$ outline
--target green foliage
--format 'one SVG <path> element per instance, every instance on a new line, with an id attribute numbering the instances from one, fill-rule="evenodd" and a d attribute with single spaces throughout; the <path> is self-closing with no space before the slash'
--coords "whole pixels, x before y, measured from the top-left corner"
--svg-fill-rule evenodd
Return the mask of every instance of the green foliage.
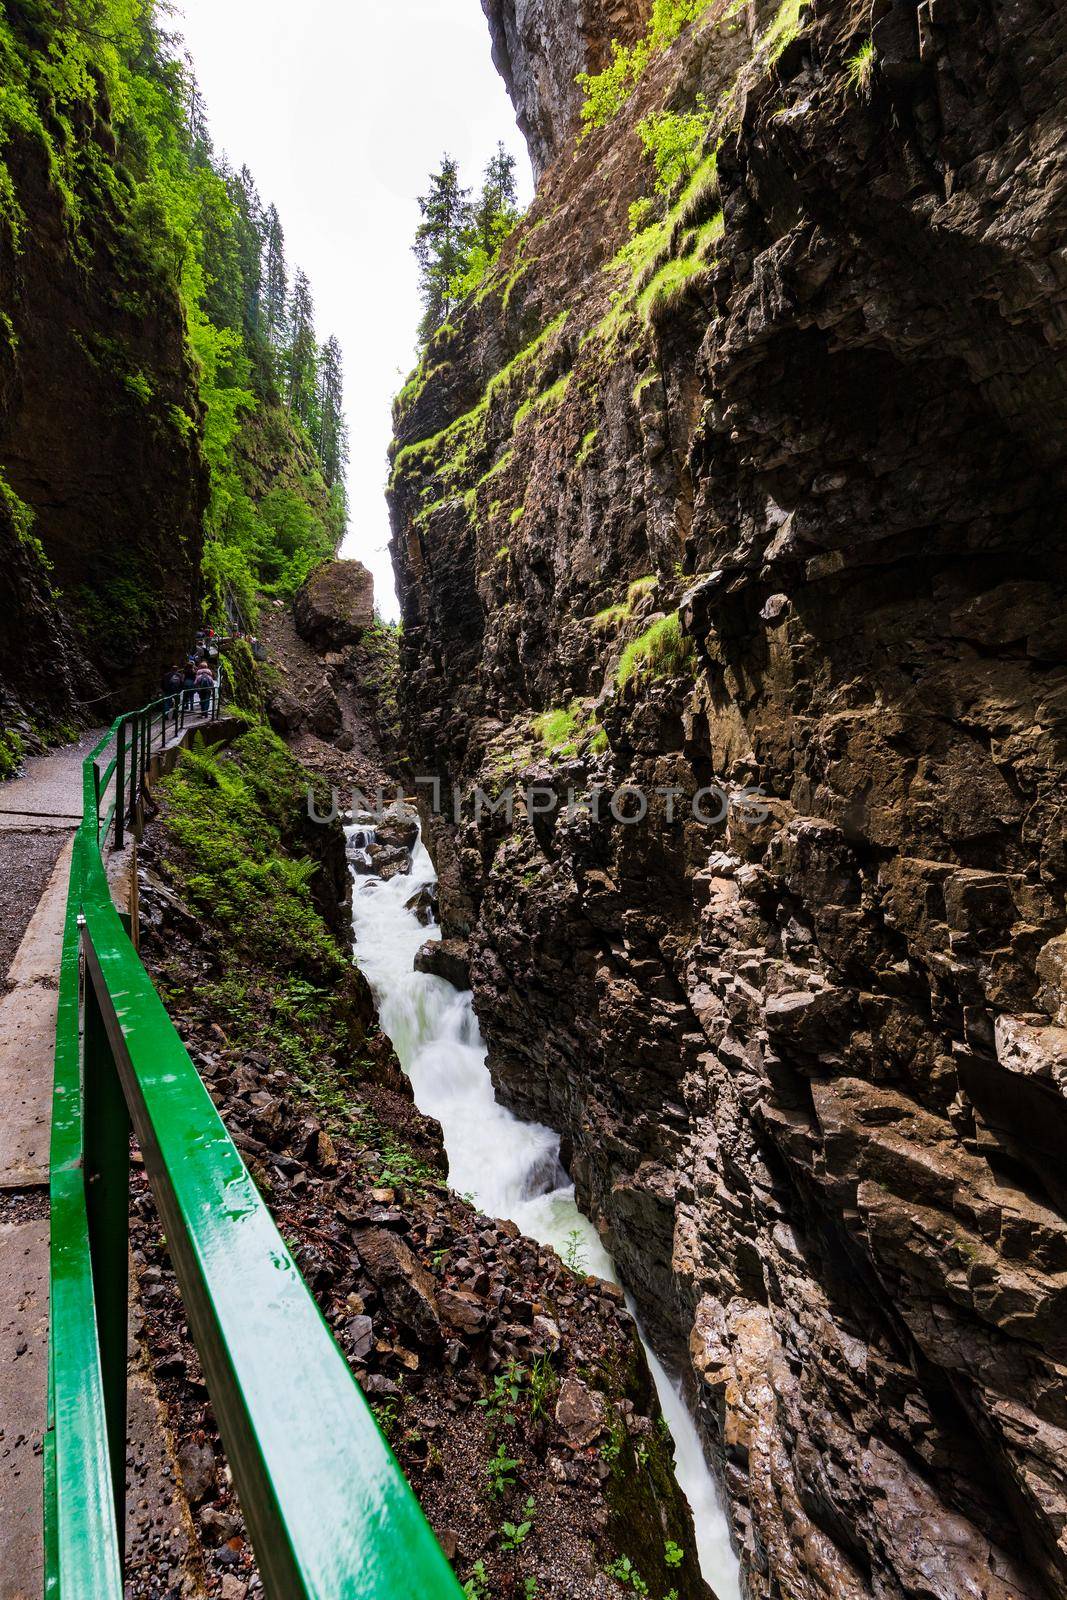
<path id="1" fill-rule="evenodd" d="M 540 394 L 522 404 L 514 415 L 513 430 L 516 434 L 529 416 L 548 413 L 558 408 L 565 399 L 573 377 L 573 373 L 567 373 Z"/>
<path id="2" fill-rule="evenodd" d="M 310 887 L 316 863 L 290 857 L 282 842 L 282 830 L 306 805 L 306 778 L 284 744 L 263 724 L 258 723 L 236 741 L 231 753 L 195 748 L 182 752 L 174 773 L 160 786 L 165 797 L 168 834 L 180 849 L 172 864 L 182 892 L 190 903 L 208 915 L 222 939 L 289 978 L 338 979 L 347 969 L 347 961 L 315 910 Z"/>
<path id="3" fill-rule="evenodd" d="M 333 340 L 319 351 L 312 322 L 310 290 L 298 274 L 293 297 L 289 297 L 283 237 L 275 209 L 263 207 L 247 168 L 236 174 L 214 154 L 193 75 L 159 0 L 36 0 L 10 9 L 0 25 L 0 216 L 18 249 L 24 222 L 6 154 L 15 138 L 33 140 L 46 154 L 52 186 L 62 200 L 70 250 L 77 260 L 91 264 L 103 215 L 115 233 L 108 236 L 109 269 L 117 275 L 116 299 L 141 321 L 154 319 L 159 294 L 176 293 L 182 302 L 201 405 L 199 419 L 187 407 L 160 399 L 162 375 L 135 367 L 119 344 L 86 336 L 82 346 L 130 404 L 152 413 L 183 442 L 192 443 L 200 429 L 210 480 L 205 567 L 212 615 L 221 622 L 227 598 L 235 600 L 250 622 L 259 585 L 279 578 L 271 525 L 260 525 L 258 485 L 248 483 L 241 456 L 261 409 L 278 406 L 278 379 L 285 375 L 288 411 L 285 449 L 291 458 L 308 451 L 308 474 L 322 479 L 307 501 L 319 518 L 312 542 L 318 559 L 325 534 L 334 548 L 344 520 L 342 477 L 348 451 L 340 400 L 340 350 Z M 274 572 L 258 565 L 261 550 L 273 558 Z M 295 555 L 307 568 L 304 544 Z"/>
<path id="4" fill-rule="evenodd" d="M 637 325 L 650 330 L 665 310 L 674 307 L 706 269 L 713 247 L 722 236 L 724 224 L 721 208 L 708 215 L 718 196 L 717 153 L 712 152 L 684 171 L 680 166 L 673 188 L 682 183 L 682 191 L 661 220 L 653 222 L 634 233 L 605 267 L 606 273 L 620 275 L 609 313 L 587 337 L 611 346 L 638 319 Z M 630 215 L 641 221 L 649 212 L 632 210 Z M 694 147 L 691 160 L 697 160 L 698 148 Z"/>
<path id="5" fill-rule="evenodd" d="M 569 1270 L 577 1276 L 584 1276 L 587 1271 L 587 1259 L 585 1242 L 581 1230 L 575 1229 L 568 1234 L 562 1254 L 562 1259 Z"/>
<path id="6" fill-rule="evenodd" d="M 458 493 L 476 456 L 487 448 L 487 428 L 493 406 L 509 404 L 539 380 L 550 362 L 555 359 L 561 335 L 570 315 L 565 309 L 489 381 L 479 404 L 431 437 L 403 447 L 394 458 L 390 485 L 394 487 L 412 472 L 431 473 L 445 490 Z M 506 469 L 513 455 L 510 449 L 478 480 L 479 488 Z M 557 402 L 567 390 L 559 383 L 538 398 L 547 407 Z M 512 428 L 519 424 L 517 413 Z M 433 504 L 442 504 L 446 495 Z"/>
<path id="7" fill-rule="evenodd" d="M 587 463 L 594 451 L 600 431 L 595 427 L 586 433 L 583 439 L 576 458 L 576 465 L 581 468 Z"/>
<path id="8" fill-rule="evenodd" d="M 846 75 L 851 86 L 864 94 L 869 91 L 874 69 L 875 49 L 872 39 L 867 39 L 856 53 L 846 61 Z"/>
<path id="9" fill-rule="evenodd" d="M 683 635 L 677 613 L 659 618 L 641 635 L 627 646 L 620 660 L 616 675 L 617 686 L 623 688 L 641 672 L 647 672 L 656 677 L 681 676 L 691 668 L 694 658 L 694 648 L 691 640 Z"/>
<path id="10" fill-rule="evenodd" d="M 644 325 L 650 327 L 678 308 L 690 287 L 706 273 L 707 265 L 696 252 L 684 257 L 669 261 L 662 266 L 637 300 L 637 312 Z"/>
<path id="11" fill-rule="evenodd" d="M 471 201 L 471 190 L 461 187 L 458 163 L 446 154 L 438 171 L 430 176 L 430 188 L 418 201 L 423 218 L 417 229 L 414 250 L 419 267 L 423 314 L 419 330 L 420 342 L 427 345 L 448 320 L 452 310 L 461 300 L 480 289 L 497 262 L 503 245 L 521 219 L 517 206 L 516 161 L 501 143 L 487 165 L 477 200 Z"/>
<path id="12" fill-rule="evenodd" d="M 40 542 L 33 532 L 35 517 L 33 510 L 14 493 L 2 469 L 0 469 L 0 509 L 19 546 L 30 558 L 39 570 L 39 576 L 50 593 L 51 588 L 49 577 L 51 566 Z"/>
<path id="13" fill-rule="evenodd" d="M 669 1539 L 665 1542 L 664 1553 L 664 1560 L 668 1568 L 675 1569 L 681 1566 L 684 1560 L 684 1550 L 674 1541 Z"/>
<path id="14" fill-rule="evenodd" d="M 636 1595 L 645 1596 L 649 1595 L 649 1587 L 629 1558 L 625 1556 L 621 1556 L 603 1568 L 605 1573 L 625 1587 L 630 1587 Z"/>
<path id="15" fill-rule="evenodd" d="M 524 1503 L 522 1515 L 523 1520 L 518 1523 L 510 1521 L 504 1521 L 501 1528 L 500 1547 L 503 1552 L 514 1552 L 524 1543 L 533 1526 L 536 1510 L 534 1496 L 528 1496 Z"/>
<path id="16" fill-rule="evenodd" d="M 531 1415 L 535 1418 L 549 1416 L 551 1398 L 559 1389 L 559 1380 L 548 1355 L 541 1355 L 535 1359 L 529 1375 L 529 1398 Z"/>
<path id="17" fill-rule="evenodd" d="M 487 1463 L 486 1472 L 490 1493 L 500 1498 L 515 1486 L 516 1471 L 522 1464 L 521 1459 L 509 1457 L 505 1446 L 501 1443 L 496 1453 Z"/>
<path id="18" fill-rule="evenodd" d="M 19 733 L 12 729 L 2 729 L 0 733 L 0 782 L 5 781 L 15 776 L 21 766 L 24 755 L 24 743 Z"/>
<path id="19" fill-rule="evenodd" d="M 490 1435 L 494 1435 L 499 1427 L 515 1427 L 517 1420 L 516 1413 L 527 1377 L 526 1371 L 511 1357 L 503 1370 L 496 1373 L 490 1393 L 477 1403 L 486 1412 Z"/>
<path id="20" fill-rule="evenodd" d="M 489 1600 L 490 1589 L 488 1576 L 483 1559 L 475 1562 L 470 1575 L 463 1585 L 463 1593 L 466 1600 Z"/>
<path id="21" fill-rule="evenodd" d="M 588 717 L 580 702 L 575 700 L 566 708 L 559 708 L 547 711 L 533 720 L 534 733 L 541 740 L 549 754 L 567 757 L 576 755 L 580 744 L 585 734 Z"/>
<path id="22" fill-rule="evenodd" d="M 800 33 L 804 11 L 808 8 L 811 0 L 783 0 L 770 25 L 759 41 L 758 54 L 770 64 L 774 63 Z"/>
<path id="23" fill-rule="evenodd" d="M 710 116 L 705 98 L 701 94 L 697 100 L 697 109 L 691 112 L 666 111 L 650 115 L 638 124 L 637 130 L 646 153 L 653 161 L 656 171 L 656 191 L 668 197 L 681 181 L 690 177 L 698 164 L 701 149 L 710 129 Z"/>
<path id="24" fill-rule="evenodd" d="M 669 47 L 689 24 L 701 18 L 711 7 L 713 0 L 654 0 L 651 17 L 646 35 L 630 48 L 614 40 L 612 63 L 600 74 L 579 73 L 577 81 L 585 96 L 581 114 L 586 131 L 606 125 L 621 109 L 654 56 Z"/>

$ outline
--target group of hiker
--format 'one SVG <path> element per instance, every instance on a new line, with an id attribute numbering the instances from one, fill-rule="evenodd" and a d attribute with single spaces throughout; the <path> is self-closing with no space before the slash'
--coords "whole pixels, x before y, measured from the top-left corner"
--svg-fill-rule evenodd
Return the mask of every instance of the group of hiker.
<path id="1" fill-rule="evenodd" d="M 164 673 L 162 683 L 165 699 L 166 714 L 170 714 L 179 698 L 186 712 L 192 711 L 198 699 L 201 715 L 205 717 L 210 713 L 218 685 L 218 668 L 219 652 L 217 638 L 213 629 L 204 629 L 197 634 L 193 653 L 187 658 L 184 668 L 175 663 Z"/>

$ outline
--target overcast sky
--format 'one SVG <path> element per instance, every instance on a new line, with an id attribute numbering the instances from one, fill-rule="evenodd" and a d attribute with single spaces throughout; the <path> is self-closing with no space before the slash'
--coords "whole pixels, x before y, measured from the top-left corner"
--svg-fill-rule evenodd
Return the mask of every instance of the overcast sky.
<path id="1" fill-rule="evenodd" d="M 336 332 L 344 349 L 352 459 L 349 475 L 352 526 L 343 553 L 363 560 L 375 573 L 378 604 L 384 615 L 396 617 L 384 493 L 391 399 L 414 364 L 418 302 L 416 270 L 410 247 L 419 218 L 417 198 L 445 150 L 460 160 L 466 184 L 475 183 L 499 138 L 519 157 L 525 200 L 530 196 L 529 165 L 506 92 L 492 64 L 488 27 L 478 0 L 301 0 L 177 0 L 177 20 L 195 63 L 216 147 L 237 167 L 248 164 L 264 199 L 277 205 L 285 231 L 290 269 L 300 265 L 312 280 L 320 338 Z"/>

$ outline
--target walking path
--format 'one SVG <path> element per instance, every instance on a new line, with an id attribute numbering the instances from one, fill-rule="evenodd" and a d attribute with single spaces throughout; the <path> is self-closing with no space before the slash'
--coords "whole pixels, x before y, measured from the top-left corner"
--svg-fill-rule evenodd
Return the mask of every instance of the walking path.
<path id="1" fill-rule="evenodd" d="M 42 1441 L 46 1420 L 49 1269 L 49 1154 L 58 986 L 74 833 L 82 817 L 82 764 L 107 730 L 97 729 L 63 749 L 27 761 L 23 775 L 0 786 L 0 1286 L 0 1600 L 39 1600 L 43 1590 Z M 135 1369 L 130 1378 L 129 1546 L 133 1567 L 147 1563 L 162 1541 L 181 1563 L 189 1552 L 176 1473 L 151 1376 Z M 184 734 L 166 739 L 167 749 L 183 742 Z M 196 712 L 186 726 L 208 722 Z M 184 1592 L 200 1594 L 190 1578 Z"/>
<path id="2" fill-rule="evenodd" d="M 0 830 L 24 831 L 40 828 L 62 832 L 74 829 L 82 815 L 82 763 L 107 731 L 101 728 L 87 733 L 76 743 L 42 756 L 26 760 L 24 775 L 0 785 Z M 0 853 L 0 866 L 7 868 L 7 851 Z"/>
<path id="3" fill-rule="evenodd" d="M 73 835 L 81 812 L 81 763 L 101 735 L 95 731 L 74 745 L 27 762 L 26 775 L 0 786 L 0 902 L 7 931 L 1 950 L 7 985 L 0 999 L 0 1281 L 4 1286 L 0 1327 L 0 1526 L 4 1540 L 0 1566 L 0 1600 L 39 1600 L 43 1585 L 41 1444 L 46 1416 L 49 1246 L 48 1199 L 50 1119 L 58 982 Z M 7 962 L 21 933 L 16 955 Z"/>

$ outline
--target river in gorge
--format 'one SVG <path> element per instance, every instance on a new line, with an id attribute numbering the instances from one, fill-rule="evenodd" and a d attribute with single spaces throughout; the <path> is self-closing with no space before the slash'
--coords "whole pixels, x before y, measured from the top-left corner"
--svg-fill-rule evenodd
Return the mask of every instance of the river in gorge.
<path id="1" fill-rule="evenodd" d="M 471 993 L 461 993 L 440 978 L 413 970 L 414 955 L 428 938 L 440 937 L 440 928 L 423 926 L 406 903 L 436 881 L 432 862 L 420 836 L 414 850 L 412 872 L 387 881 L 355 873 L 353 915 L 356 960 L 375 993 L 381 1023 L 411 1081 L 418 1108 L 441 1123 L 449 1164 L 449 1183 L 488 1216 L 511 1220 L 527 1235 L 581 1261 L 585 1270 L 618 1282 L 614 1266 L 591 1222 L 577 1208 L 574 1188 L 560 1161 L 560 1137 L 547 1127 L 521 1121 L 497 1101 Z M 721 1600 L 738 1600 L 738 1569 L 715 1482 L 706 1462 L 696 1427 L 677 1383 L 672 1380 L 642 1335 L 661 1405 L 676 1445 L 676 1476 L 692 1507 L 702 1574 Z M 350 848 L 372 843 L 373 829 L 349 829 Z"/>

